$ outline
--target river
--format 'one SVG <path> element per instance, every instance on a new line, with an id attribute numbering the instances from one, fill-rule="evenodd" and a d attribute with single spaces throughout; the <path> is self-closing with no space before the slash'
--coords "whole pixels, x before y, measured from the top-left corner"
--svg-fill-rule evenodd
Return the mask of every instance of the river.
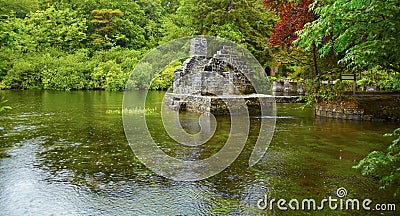
<path id="1" fill-rule="evenodd" d="M 250 137 L 244 150 L 237 160 L 221 173 L 201 181 L 187 182 L 174 181 L 157 175 L 147 168 L 136 158 L 125 137 L 121 114 L 123 92 L 89 91 L 73 91 L 69 92 L 29 90 L 25 91 L 8 90 L 1 92 L 8 100 L 13 109 L 2 113 L 0 119 L 0 215 L 262 215 L 268 213 L 274 215 L 302 215 L 306 214 L 327 215 L 373 215 L 378 213 L 393 214 L 398 212 L 385 212 L 330 209 L 326 205 L 323 210 L 279 210 L 276 203 L 272 210 L 260 209 L 257 203 L 269 193 L 269 199 L 315 199 L 318 205 L 323 198 L 336 197 L 337 189 L 343 187 L 348 191 L 345 198 L 370 199 L 375 203 L 395 203 L 399 209 L 399 198 L 393 198 L 393 191 L 378 189 L 378 181 L 370 177 L 365 177 L 352 167 L 372 150 L 384 150 L 391 141 L 389 137 L 382 137 L 384 133 L 392 132 L 398 125 L 392 123 L 343 121 L 314 117 L 312 108 L 301 110 L 299 104 L 277 104 L 277 118 L 275 134 L 266 154 L 255 166 L 249 168 L 248 160 L 255 137 Z M 207 143 L 209 154 L 218 150 L 229 135 L 229 120 L 222 118 L 218 118 L 219 128 L 213 143 Z M 152 92 L 147 96 L 155 102 L 155 106 L 161 102 L 164 92 Z M 162 147 L 173 155 L 175 146 L 167 143 Z M 147 123 L 159 130 L 160 124 L 150 119 Z M 161 143 L 164 139 L 165 133 L 153 133 Z M 252 118 L 253 130 L 257 129 L 257 118 Z M 143 93 L 136 92 L 138 98 L 143 97 Z M 187 118 L 193 118 L 193 114 L 186 114 Z"/>

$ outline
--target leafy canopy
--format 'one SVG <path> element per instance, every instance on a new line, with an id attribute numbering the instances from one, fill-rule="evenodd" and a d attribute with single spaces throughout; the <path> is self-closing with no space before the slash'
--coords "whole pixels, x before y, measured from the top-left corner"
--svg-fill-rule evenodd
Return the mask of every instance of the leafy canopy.
<path id="1" fill-rule="evenodd" d="M 396 0 L 328 0 L 320 2 L 316 1 L 309 8 L 314 10 L 320 18 L 310 23 L 306 24 L 304 30 L 300 30 L 300 37 L 297 42 L 302 47 L 310 50 L 315 43 L 319 48 L 319 54 L 323 57 L 329 55 L 332 51 L 340 57 L 339 63 L 346 65 L 349 69 L 360 70 L 373 68 L 379 66 L 385 69 L 398 71 L 400 68 L 400 51 L 398 48 L 400 45 L 400 1 Z"/>
<path id="2" fill-rule="evenodd" d="M 268 9 L 279 12 L 280 21 L 276 24 L 273 35 L 269 38 L 270 46 L 291 46 L 293 41 L 294 41 L 298 38 L 297 31 L 302 30 L 305 24 L 312 21 L 316 20 L 316 15 L 310 10 L 308 8 L 311 3 L 313 3 L 313 0 L 287 1 L 280 1 L 264 0 L 264 4 Z"/>

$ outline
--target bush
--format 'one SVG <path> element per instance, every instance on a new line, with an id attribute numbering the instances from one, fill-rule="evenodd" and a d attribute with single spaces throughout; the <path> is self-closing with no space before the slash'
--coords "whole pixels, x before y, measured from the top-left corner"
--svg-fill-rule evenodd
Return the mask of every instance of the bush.
<path id="1" fill-rule="evenodd" d="M 91 75 L 91 77 L 90 86 L 93 88 L 98 89 L 102 88 L 107 90 L 116 91 L 124 90 L 129 74 L 128 72 L 122 70 L 120 65 L 116 64 L 114 61 L 110 60 L 104 63 L 101 63 L 96 67 Z"/>
<path id="2" fill-rule="evenodd" d="M 123 70 L 132 71 L 137 63 L 141 58 L 142 57 L 142 53 L 141 51 L 128 49 L 117 46 L 118 47 L 113 47 L 105 52 L 106 51 L 98 51 L 94 52 L 92 59 L 101 62 L 103 58 L 103 56 L 105 56 L 104 61 L 105 62 L 112 60 L 113 61 L 117 64 L 120 64 Z"/>
<path id="3" fill-rule="evenodd" d="M 169 88 L 173 83 L 174 79 L 174 72 L 178 69 L 182 67 L 182 62 L 180 61 L 174 61 L 169 65 L 162 71 L 160 73 L 156 74 L 150 86 L 150 89 L 153 90 L 165 90 Z"/>
<path id="4" fill-rule="evenodd" d="M 30 89 L 35 88 L 44 89 L 67 90 L 94 89 L 102 89 L 116 91 L 123 90 L 130 73 L 132 72 L 142 54 L 140 51 L 131 50 L 115 47 L 106 52 L 101 51 L 95 52 L 91 59 L 89 49 L 81 49 L 73 53 L 69 53 L 55 48 L 50 48 L 41 53 L 33 52 L 23 53 L 9 49 L 5 50 L 0 53 L 0 58 L 1 62 L 0 71 L 0 89 Z M 143 88 L 146 74 L 142 74 L 138 79 L 137 85 Z M 101 61 L 104 54 L 106 62 Z"/>
<path id="5" fill-rule="evenodd" d="M 398 74 L 393 74 L 393 75 L 389 77 L 388 86 L 391 89 L 395 91 L 400 91 L 400 73 L 396 73 Z"/>
<path id="6" fill-rule="evenodd" d="M 379 90 L 390 91 L 400 91 L 400 74 L 390 71 L 383 70 L 378 67 L 376 67 L 368 71 L 365 71 L 361 72 L 361 77 L 362 78 L 357 81 L 357 85 L 361 86 L 363 88 L 366 86 L 375 86 L 379 88 Z"/>
<path id="7" fill-rule="evenodd" d="M 87 88 L 87 78 L 97 63 L 88 60 L 88 50 L 83 49 L 71 54 L 55 49 L 50 49 L 45 53 L 34 53 L 32 52 L 24 54 L 20 53 L 17 51 L 7 50 L 5 55 L 0 56 L 1 60 L 5 63 L 1 71 L 4 75 L 0 83 L 0 88 L 5 89 L 11 88 L 24 89 L 30 89 L 34 88 L 45 89 L 68 90 L 75 89 L 83 89 Z M 9 56 L 5 57 L 7 53 Z"/>
<path id="8" fill-rule="evenodd" d="M 378 178 L 381 184 L 381 189 L 385 189 L 392 185 L 396 186 L 397 188 L 393 195 L 396 195 L 400 189 L 400 132 L 400 128 L 397 128 L 394 132 L 389 134 L 385 134 L 385 136 L 391 136 L 395 137 L 391 145 L 387 148 L 387 152 L 385 153 L 381 151 L 374 151 L 370 153 L 355 166 L 352 168 L 361 169 L 362 175 L 367 175 L 374 176 Z"/>
<path id="9" fill-rule="evenodd" d="M 88 60 L 87 54 L 87 50 L 83 49 L 78 51 L 74 53 L 59 57 L 48 54 L 44 54 L 42 57 L 43 64 L 41 70 L 42 83 L 44 89 L 67 90 L 79 90 L 88 88 L 88 82 L 87 82 L 89 75 L 93 69 L 95 63 Z"/>
<path id="10" fill-rule="evenodd" d="M 0 86 L 3 89 L 17 88 L 18 89 L 41 88 L 41 80 L 40 73 L 41 61 L 41 57 L 37 55 L 20 54 L 18 51 L 7 50 L 1 57 L 4 64 L 1 72 L 5 75 L 2 76 L 2 80 Z M 10 56 L 5 56 L 8 54 Z"/>
<path id="11" fill-rule="evenodd" d="M 93 71 L 91 75 L 90 87 L 97 89 L 103 89 L 115 91 L 123 90 L 124 89 L 129 76 L 134 69 L 138 61 L 141 59 L 142 53 L 141 51 L 126 49 L 119 47 L 114 47 L 106 52 L 102 51 L 98 51 L 94 53 L 93 60 L 96 61 L 101 62 L 104 56 L 105 62 L 98 65 Z"/>
<path id="12" fill-rule="evenodd" d="M 132 74 L 130 75 L 128 88 L 131 89 L 137 89 L 141 90 L 148 89 L 150 86 L 150 82 L 152 78 L 153 70 L 153 68 L 151 64 L 147 62 L 140 62 L 136 67 Z"/>

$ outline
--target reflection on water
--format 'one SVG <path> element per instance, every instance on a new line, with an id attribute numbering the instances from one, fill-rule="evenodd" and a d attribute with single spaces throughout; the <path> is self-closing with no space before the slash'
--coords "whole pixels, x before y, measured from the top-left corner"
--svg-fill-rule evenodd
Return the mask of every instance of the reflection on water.
<path id="1" fill-rule="evenodd" d="M 371 150 L 382 150 L 390 142 L 390 138 L 385 138 L 381 135 L 396 128 L 396 124 L 343 121 L 314 118 L 312 110 L 300 110 L 298 104 L 277 104 L 278 115 L 275 135 L 266 155 L 257 165 L 249 169 L 248 160 L 258 136 L 259 118 L 251 118 L 250 137 L 243 152 L 231 166 L 216 176 L 198 182 L 175 182 L 156 175 L 140 163 L 132 152 L 125 138 L 120 112 L 109 112 L 121 108 L 123 94 L 97 91 L 64 92 L 46 91 L 3 91 L 13 109 L 0 117 L 0 159 L 0 215 L 96 215 L 100 214 L 115 215 L 150 215 L 154 214 L 177 215 L 208 215 L 212 214 L 235 215 L 245 215 L 264 214 L 266 210 L 258 210 L 255 203 L 268 192 L 275 199 L 308 198 L 321 199 L 328 196 L 334 196 L 336 189 L 343 186 L 347 189 L 349 197 L 362 199 L 369 198 L 380 203 L 399 203 L 398 198 L 392 198 L 392 191 L 382 191 L 378 189 L 376 180 L 362 176 L 351 168 L 355 164 Z M 216 133 L 210 142 L 205 145 L 188 148 L 183 148 L 172 143 L 165 131 L 159 130 L 160 122 L 154 112 L 146 122 L 153 127 L 151 132 L 162 149 L 171 156 L 196 159 L 209 157 L 219 151 L 229 135 L 230 123 L 229 118 L 219 117 Z M 198 120 L 196 114 L 181 114 L 182 122 L 188 132 L 195 132 L 199 130 Z M 163 92 L 152 92 L 149 97 L 150 103 L 157 107 L 161 104 Z M 364 215 L 370 212 L 342 211 L 323 211 L 318 213 L 324 215 L 333 214 Z M 281 212 L 274 210 L 272 214 L 283 215 L 306 214 L 311 212 Z M 138 99 L 145 96 L 138 92 L 133 97 Z M 144 112 L 134 112 L 139 115 Z"/>

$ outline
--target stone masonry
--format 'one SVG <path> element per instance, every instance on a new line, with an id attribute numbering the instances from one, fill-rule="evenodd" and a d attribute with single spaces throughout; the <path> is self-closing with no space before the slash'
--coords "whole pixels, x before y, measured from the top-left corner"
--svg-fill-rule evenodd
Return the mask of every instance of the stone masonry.
<path id="1" fill-rule="evenodd" d="M 211 57 L 207 57 L 207 41 L 203 38 L 191 38 L 190 57 L 183 64 L 182 68 L 178 70 L 174 73 L 174 77 L 173 92 L 179 94 L 206 95 L 230 95 L 249 94 L 256 93 L 252 85 L 246 76 L 246 75 L 250 77 L 252 74 L 245 63 L 238 56 L 232 48 L 228 46 L 224 46 Z"/>
<path id="2" fill-rule="evenodd" d="M 190 42 L 190 57 L 184 62 L 182 67 L 174 73 L 173 93 L 166 93 L 164 101 L 170 108 L 182 110 L 187 110 L 204 113 L 212 113 L 218 115 L 227 115 L 240 112 L 242 105 L 240 101 L 244 100 L 249 110 L 254 114 L 259 113 L 261 103 L 270 103 L 274 98 L 264 96 L 260 97 L 255 95 L 256 91 L 250 81 L 253 73 L 241 59 L 234 49 L 228 46 L 224 46 L 214 53 L 212 57 L 207 56 L 207 40 L 204 38 L 193 38 Z"/>

